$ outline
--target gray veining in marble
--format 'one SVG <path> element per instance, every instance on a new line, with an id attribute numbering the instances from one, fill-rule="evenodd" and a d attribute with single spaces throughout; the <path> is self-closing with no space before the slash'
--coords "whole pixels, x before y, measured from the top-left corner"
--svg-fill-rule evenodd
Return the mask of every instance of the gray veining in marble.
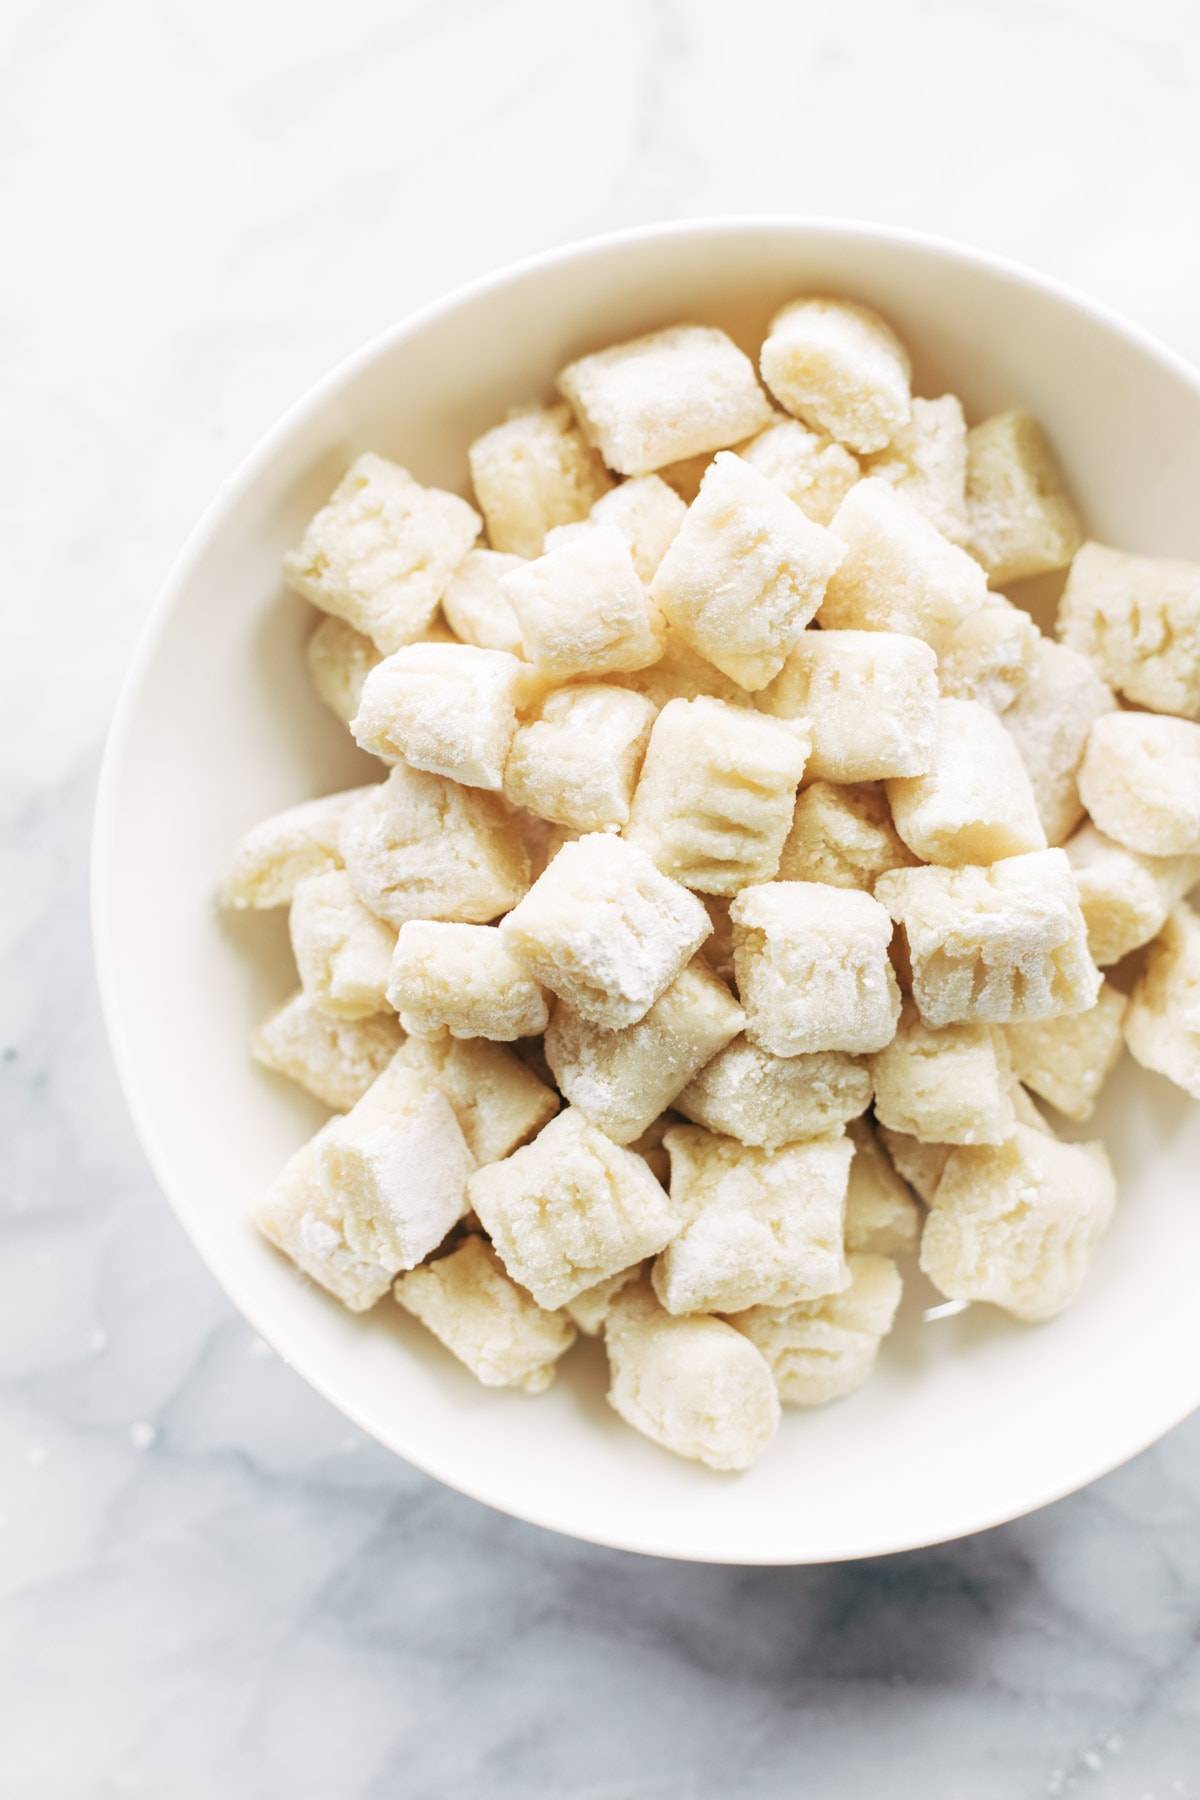
<path id="1" fill-rule="evenodd" d="M 784 1572 L 675 1567 L 596 1551 L 517 1525 L 443 1491 L 359 1437 L 250 1336 L 183 1240 L 145 1167 L 123 1110 L 97 1018 L 84 907 L 89 814 L 101 735 L 140 622 L 182 536 L 223 475 L 288 401 L 359 340 L 458 281 L 543 246 L 626 223 L 719 210 L 812 210 L 915 224 L 1013 254 L 1087 288 L 1197 358 L 1200 45 L 1189 0 L 1011 0 L 1011 4 L 627 0 L 587 9 L 552 0 L 367 0 L 357 5 L 12 0 L 0 21 L 4 547 L 0 955 L 0 1792 L 14 1800 L 531 1796 L 535 1800 L 695 1800 L 715 1794 L 952 1800 L 1188 1800 L 1200 1794 L 1200 1420 L 1077 1499 L 967 1543 L 861 1566 Z"/>

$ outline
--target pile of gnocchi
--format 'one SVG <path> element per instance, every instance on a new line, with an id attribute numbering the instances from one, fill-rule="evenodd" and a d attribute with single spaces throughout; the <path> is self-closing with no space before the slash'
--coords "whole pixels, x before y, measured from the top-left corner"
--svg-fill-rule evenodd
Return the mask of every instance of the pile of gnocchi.
<path id="1" fill-rule="evenodd" d="M 580 357 L 558 376 L 558 400 L 521 407 L 469 447 L 475 505 L 370 452 L 359 456 L 284 563 L 287 583 L 322 612 L 307 649 L 316 692 L 388 772 L 369 786 L 305 802 L 251 829 L 234 854 L 221 894 L 231 908 L 288 908 L 299 990 L 257 1030 L 253 1054 L 332 1109 L 256 1206 L 258 1228 L 309 1277 L 355 1312 L 392 1295 L 483 1383 L 541 1392 L 579 1333 L 604 1338 L 615 1411 L 658 1445 L 722 1471 L 747 1469 L 777 1432 L 781 1406 L 821 1406 L 862 1386 L 895 1319 L 906 1256 L 950 1302 L 990 1304 L 1033 1323 L 1071 1303 L 1115 1208 L 1115 1181 L 1102 1144 L 1060 1138 L 1037 1102 L 1074 1124 L 1088 1119 L 1124 1044 L 1138 1061 L 1200 1098 L 1200 917 L 1184 901 L 1200 870 L 1200 567 L 1088 543 L 1040 425 L 1016 411 L 967 426 L 957 397 L 913 398 L 908 353 L 886 321 L 865 305 L 817 296 L 783 306 L 753 363 L 723 331 L 686 323 Z M 1021 581 L 1067 569 L 1053 638 L 1019 604 Z"/>

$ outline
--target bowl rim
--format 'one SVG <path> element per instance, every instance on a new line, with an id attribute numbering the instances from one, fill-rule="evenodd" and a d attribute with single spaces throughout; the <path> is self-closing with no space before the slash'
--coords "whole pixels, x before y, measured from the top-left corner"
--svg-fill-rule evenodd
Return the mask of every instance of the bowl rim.
<path id="1" fill-rule="evenodd" d="M 198 1242 L 168 1178 L 169 1157 L 140 1086 L 118 991 L 110 903 L 119 777 L 138 702 L 166 625 L 192 570 L 238 496 L 268 464 L 306 416 L 376 358 L 458 307 L 545 269 L 644 242 L 692 236 L 728 237 L 774 230 L 798 237 L 807 234 L 921 251 L 1051 297 L 1122 336 L 1200 396 L 1200 369 L 1150 332 L 1070 285 L 1005 255 L 924 230 L 834 215 L 772 213 L 701 214 L 597 233 L 528 255 L 468 280 L 400 317 L 342 357 L 292 402 L 227 473 L 183 540 L 142 623 L 105 735 L 92 818 L 89 885 L 89 907 L 93 957 L 102 1019 L 121 1091 L 139 1144 L 162 1195 L 198 1257 L 248 1325 L 332 1407 L 385 1449 L 453 1491 L 511 1518 L 602 1548 L 676 1561 L 723 1566 L 819 1566 L 831 1560 L 824 1556 L 756 1556 L 751 1544 L 735 1558 L 725 1553 L 680 1550 L 654 1532 L 581 1534 L 540 1506 L 517 1506 L 493 1491 L 488 1479 L 466 1480 L 437 1456 L 416 1456 L 392 1443 L 316 1369 L 298 1367 L 276 1342 L 240 1280 L 219 1269 Z M 1020 1504 L 980 1508 L 962 1527 L 896 1542 L 884 1535 L 835 1560 L 856 1561 L 952 1543 L 1027 1516 L 1084 1488 L 1141 1454 L 1200 1407 L 1200 1382 L 1194 1399 L 1164 1423 L 1156 1419 L 1114 1453 L 1095 1455 L 1081 1473 L 1037 1491 Z"/>

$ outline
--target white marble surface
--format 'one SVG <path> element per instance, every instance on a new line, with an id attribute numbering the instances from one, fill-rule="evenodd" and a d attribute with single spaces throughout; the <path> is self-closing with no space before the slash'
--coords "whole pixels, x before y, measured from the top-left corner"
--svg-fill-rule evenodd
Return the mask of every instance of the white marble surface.
<path id="1" fill-rule="evenodd" d="M 552 0 L 372 0 L 348 7 L 164 0 L 103 7 L 11 0 L 0 21 L 4 516 L 0 1109 L 0 1791 L 16 1800 L 293 1796 L 300 1800 L 517 1795 L 578 1800 L 696 1800 L 703 1795 L 1174 1800 L 1200 1795 L 1200 1419 L 1091 1492 L 976 1541 L 863 1566 L 784 1572 L 686 1568 L 606 1554 L 517 1525 L 443 1491 L 360 1438 L 251 1337 L 183 1241 L 140 1158 L 105 1050 L 89 972 L 85 879 L 89 810 L 104 725 L 140 623 L 180 539 L 220 479 L 290 399 L 361 339 L 454 283 L 540 247 L 625 223 L 718 210 L 806 210 L 911 223 L 1011 253 L 1089 289 L 1200 359 L 1197 193 L 1200 50 L 1190 0 L 916 0 L 740 0 L 621 0 L 588 10 Z"/>

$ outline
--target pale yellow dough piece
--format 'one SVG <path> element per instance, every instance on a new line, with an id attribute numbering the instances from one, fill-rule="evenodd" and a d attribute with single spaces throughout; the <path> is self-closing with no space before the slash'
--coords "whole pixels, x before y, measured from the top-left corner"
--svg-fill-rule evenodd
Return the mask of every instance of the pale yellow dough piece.
<path id="1" fill-rule="evenodd" d="M 822 630 L 802 632 L 778 676 L 758 695 L 758 707 L 776 717 L 806 722 L 813 742 L 807 770 L 811 776 L 844 784 L 897 776 L 921 776 L 934 767 L 938 709 L 937 657 L 921 639 L 889 632 Z"/>
<path id="2" fill-rule="evenodd" d="M 866 893 L 816 883 L 776 882 L 745 888 L 731 906 L 736 977 L 751 1040 L 779 1057 L 832 1049 L 865 1054 L 881 1049 L 893 1036 L 901 1001 L 888 953 L 892 927 L 885 909 Z"/>
<path id="3" fill-rule="evenodd" d="M 890 1129 L 907 1134 L 926 1144 L 1000 1144 L 1011 1134 L 1015 1121 L 1011 1090 L 1012 1074 L 1007 1043 L 1002 1029 L 982 1023 L 958 1023 L 935 1029 L 925 1025 L 911 1000 L 904 1005 L 895 1039 L 870 1059 L 877 1121 Z"/>
<path id="4" fill-rule="evenodd" d="M 1106 982 L 1102 982 L 1095 1005 L 1086 1012 L 1059 1018 L 1008 1025 L 1006 1032 L 1013 1070 L 1019 1080 L 1073 1121 L 1084 1121 L 1091 1116 L 1101 1088 L 1122 1052 L 1122 1024 L 1127 1005 L 1126 996 Z"/>
<path id="5" fill-rule="evenodd" d="M 449 1101 L 471 1154 L 478 1165 L 499 1161 L 530 1139 L 559 1111 L 559 1095 L 507 1046 L 482 1039 L 456 1039 L 446 1033 L 434 1038 L 409 1038 L 399 1053 L 400 1063 L 430 1078 Z"/>
<path id="6" fill-rule="evenodd" d="M 711 1316 L 672 1317 L 660 1308 L 647 1282 L 627 1286 L 612 1302 L 604 1334 L 610 1369 L 609 1403 L 627 1424 L 667 1450 L 721 1471 L 743 1471 L 766 1450 L 778 1427 L 781 1406 L 769 1366 L 755 1346 L 732 1326 Z"/>
<path id="7" fill-rule="evenodd" d="M 364 1019 L 335 1018 L 315 1004 L 309 994 L 296 993 L 256 1029 L 251 1040 L 252 1056 L 263 1066 L 298 1083 L 333 1110 L 344 1111 L 352 1107 L 392 1059 L 404 1041 L 403 1031 L 392 1013 L 382 1012 Z"/>
<path id="8" fill-rule="evenodd" d="M 1115 1181 L 1102 1145 L 1066 1143 L 1021 1124 L 1001 1147 L 958 1147 L 949 1154 L 922 1237 L 920 1267 L 947 1298 L 994 1303 L 1027 1322 L 1038 1322 L 1058 1314 L 1076 1298 L 1086 1276 L 1092 1253 L 1111 1221 L 1116 1199 Z"/>
<path id="9" fill-rule="evenodd" d="M 396 1058 L 349 1112 L 334 1119 L 321 1135 L 319 1178 L 340 1209 L 345 1240 L 356 1254 L 395 1272 L 415 1266 L 441 1243 L 453 1225 L 468 1211 L 467 1179 L 474 1162 L 449 1102 L 434 1082 Z"/>
<path id="10" fill-rule="evenodd" d="M 1089 949 L 1094 961 L 1101 967 L 1109 966 L 1153 939 L 1162 927 L 1172 906 L 1200 880 L 1200 855 L 1177 857 L 1148 857 L 1114 842 L 1088 821 L 1064 845 L 1073 872 L 1088 933 Z"/>
<path id="11" fill-rule="evenodd" d="M 703 696 L 715 698 L 736 706 L 753 707 L 753 698 L 747 691 L 695 652 L 678 633 L 668 629 L 662 654 L 658 661 L 642 670 L 617 675 L 611 679 L 622 688 L 639 693 L 660 708 L 673 699 L 692 699 Z"/>
<path id="12" fill-rule="evenodd" d="M 773 482 L 816 523 L 828 526 L 846 493 L 860 477 L 859 464 L 853 455 L 825 433 L 779 413 L 763 431 L 736 447 L 739 454 Z"/>
<path id="13" fill-rule="evenodd" d="M 400 928 L 391 961 L 386 993 L 406 1032 L 427 1038 L 447 1029 L 454 1038 L 485 1038 L 502 1043 L 542 1033 L 550 1016 L 543 991 L 513 958 L 496 926 L 409 919 Z"/>
<path id="14" fill-rule="evenodd" d="M 672 1314 L 712 1311 L 735 1312 L 759 1304 L 781 1305 L 838 1291 L 848 1284 L 843 1247 L 845 1197 L 853 1146 L 841 1136 L 790 1144 L 773 1150 L 751 1148 L 691 1125 L 674 1127 L 664 1138 L 671 1157 L 670 1196 L 680 1227 L 655 1262 L 651 1278 L 660 1302 Z"/>
<path id="15" fill-rule="evenodd" d="M 1031 671 L 1003 715 L 1003 724 L 1015 741 L 1030 778 L 1048 843 L 1061 844 L 1079 824 L 1084 811 L 1077 780 L 1088 737 L 1095 720 L 1115 709 L 1115 698 L 1086 659 L 1064 646 L 1042 637 L 1036 645 Z"/>
<path id="16" fill-rule="evenodd" d="M 777 674 L 800 632 L 818 610 L 829 579 L 844 555 L 842 547 L 829 531 L 806 516 L 772 481 L 739 456 L 723 453 L 715 457 L 698 494 L 651 582 L 650 595 L 671 626 L 695 651 L 746 690 L 759 690 Z"/>
<path id="17" fill-rule="evenodd" d="M 1065 489 L 1061 472 L 1041 425 L 1027 413 L 1013 411 L 991 417 L 969 431 L 967 441 L 967 501 L 970 549 L 997 585 L 1067 566 L 1082 540 L 1081 525 Z"/>
<path id="18" fill-rule="evenodd" d="M 868 458 L 863 473 L 891 482 L 952 544 L 966 544 L 968 533 L 966 497 L 967 431 L 961 403 L 955 395 L 948 394 L 935 398 L 913 398 L 909 420 L 895 432 L 888 447 Z"/>
<path id="19" fill-rule="evenodd" d="M 931 1204 L 951 1149 L 948 1145 L 923 1144 L 913 1137 L 879 1125 L 878 1137 L 896 1172 L 927 1207 Z"/>
<path id="20" fill-rule="evenodd" d="M 560 1000 L 545 1036 L 545 1054 L 556 1081 L 567 1101 L 616 1142 L 627 1145 L 641 1136 L 700 1068 L 739 1032 L 745 1016 L 724 985 L 698 957 L 682 970 L 641 1021 L 614 1032 L 595 1025 Z"/>
<path id="21" fill-rule="evenodd" d="M 1085 928 L 1070 867 L 1062 849 L 1047 849 L 999 860 L 988 867 L 924 868 L 888 872 L 876 882 L 875 896 L 903 928 L 912 974 L 912 993 L 925 1023 L 935 1027 L 966 1021 L 1002 1023 L 1087 1011 L 1094 1003 L 1101 979 L 1088 954 Z"/>
<path id="22" fill-rule="evenodd" d="M 430 624 L 452 574 L 477 538 L 482 522 L 474 509 L 457 495 L 420 485 L 406 469 L 370 452 L 358 458 L 336 488 L 327 504 L 310 522 L 299 547 L 284 558 L 284 575 L 290 585 L 322 610 L 347 621 L 387 653 L 419 638 Z"/>
<path id="23" fill-rule="evenodd" d="M 845 556 L 830 579 L 818 614 L 821 628 L 887 631 L 918 637 L 939 653 L 966 618 L 987 602 L 986 575 L 967 553 L 945 539 L 904 493 L 880 478 L 860 480 L 843 501 L 829 529 L 846 545 Z"/>
<path id="24" fill-rule="evenodd" d="M 1108 683 L 1132 701 L 1156 711 L 1196 718 L 1200 713 L 1200 564 L 1164 558 L 1133 555 L 1089 541 L 1076 552 L 1059 607 L 1057 630 L 1063 642 L 1090 660 Z"/>
<path id="25" fill-rule="evenodd" d="M 850 1284 L 840 1293 L 786 1306 L 756 1306 L 728 1320 L 757 1347 L 771 1368 L 782 1403 L 786 1406 L 819 1406 L 843 1398 L 858 1390 L 873 1373 L 881 1340 L 891 1331 L 903 1286 L 896 1265 L 885 1256 L 854 1253 L 848 1257 Z"/>
<path id="26" fill-rule="evenodd" d="M 880 1144 L 875 1129 L 866 1118 L 850 1120 L 846 1130 L 854 1145 L 846 1198 L 845 1245 L 852 1265 L 855 1251 L 888 1256 L 916 1250 L 923 1220 L 920 1209 Z"/>
<path id="27" fill-rule="evenodd" d="M 480 1237 L 471 1235 L 447 1255 L 401 1276 L 394 1285 L 395 1301 L 416 1318 L 486 1387 L 516 1387 L 529 1394 L 542 1393 L 553 1382 L 557 1361 L 576 1339 L 575 1325 L 560 1312 L 544 1311 L 508 1277 L 491 1247 Z"/>
<path id="28" fill-rule="evenodd" d="M 986 604 L 967 616 L 945 640 L 938 658 L 939 681 L 943 693 L 951 697 L 978 702 L 997 714 L 1005 714 L 1033 675 L 1038 664 L 1041 635 L 1032 618 L 1001 595 L 988 594 Z"/>
<path id="29" fill-rule="evenodd" d="M 633 790 L 656 715 L 655 705 L 642 695 L 609 683 L 582 683 L 555 690 L 543 701 L 538 718 L 516 730 L 505 771 L 504 784 L 507 798 L 541 817 L 583 832 L 621 827 L 628 819 Z"/>
<path id="30" fill-rule="evenodd" d="M 755 378 L 753 365 L 722 330 L 684 323 L 589 355 L 569 364 L 558 377 L 558 388 L 572 407 L 587 440 L 599 450 L 609 468 L 630 476 L 647 474 L 674 462 L 736 443 L 763 427 L 770 418 L 771 407 Z"/>
<path id="31" fill-rule="evenodd" d="M 563 1309 L 581 1333 L 591 1338 L 603 1335 L 611 1308 L 616 1296 L 647 1272 L 647 1264 L 640 1262 L 605 1279 L 572 1298 Z"/>
<path id="32" fill-rule="evenodd" d="M 368 675 L 351 729 L 360 747 L 388 762 L 406 761 L 411 767 L 444 776 L 469 787 L 498 791 L 531 671 L 510 653 L 461 644 L 415 643 L 387 657 Z"/>
<path id="33" fill-rule="evenodd" d="M 354 1313 L 369 1309 L 390 1287 L 395 1269 L 354 1250 L 346 1238 L 343 1197 L 328 1190 L 322 1178 L 322 1155 L 333 1121 L 291 1156 L 278 1177 L 253 1208 L 253 1219 L 260 1232 L 309 1276 Z"/>
<path id="34" fill-rule="evenodd" d="M 1147 1068 L 1165 1076 L 1196 1099 L 1200 1099 L 1200 915 L 1183 903 L 1174 906 L 1160 935 L 1150 949 L 1141 975 L 1133 991 L 1125 1021 L 1125 1041 L 1136 1060 Z"/>
<path id="35" fill-rule="evenodd" d="M 289 904 L 301 880 L 341 867 L 340 834 L 346 817 L 359 803 L 379 792 L 376 783 L 297 804 L 255 825 L 240 840 L 218 895 L 221 904 L 236 910 L 272 908 Z"/>
<path id="36" fill-rule="evenodd" d="M 867 1110 L 873 1092 L 867 1064 L 840 1051 L 824 1051 L 783 1057 L 772 1055 L 741 1035 L 721 1050 L 687 1083 L 674 1102 L 676 1109 L 694 1122 L 751 1147 L 775 1149 L 787 1143 L 837 1132 L 844 1123 Z"/>
<path id="37" fill-rule="evenodd" d="M 500 591 L 500 577 L 521 566 L 522 558 L 502 552 L 482 548 L 471 550 L 457 568 L 443 596 L 442 609 L 457 638 L 465 644 L 508 653 L 520 658 L 524 655 L 521 632 L 511 605 Z"/>
<path id="38" fill-rule="evenodd" d="M 780 880 L 811 882 L 871 892 L 877 877 L 888 869 L 911 866 L 916 860 L 896 832 L 883 788 L 869 784 L 836 785 L 816 780 L 799 792 L 790 831 L 780 858 L 778 874 Z"/>
<path id="39" fill-rule="evenodd" d="M 627 542 L 635 568 L 643 581 L 649 584 L 686 514 L 686 504 L 676 492 L 656 474 L 635 477 L 622 482 L 598 500 L 585 520 L 558 528 L 548 536 L 546 548 L 553 548 L 596 526 L 614 527 Z"/>
<path id="40" fill-rule="evenodd" d="M 665 874 L 700 891 L 731 896 L 751 882 L 769 880 L 776 872 L 782 847 L 791 825 L 798 783 L 804 770 L 809 740 L 807 730 L 705 697 L 668 702 L 655 720 L 624 833 L 626 840 L 645 852 Z"/>
<path id="41" fill-rule="evenodd" d="M 577 428 L 566 404 L 521 408 L 471 443 L 468 452 L 472 483 L 486 523 L 489 540 L 495 550 L 529 558 L 541 555 L 548 531 L 585 517 L 592 505 L 612 485 L 602 461 Z"/>
<path id="42" fill-rule="evenodd" d="M 480 1168 L 469 1180 L 469 1200 L 508 1272 L 543 1307 L 555 1309 L 602 1280 L 659 1251 L 679 1227 L 677 1211 L 641 1157 L 617 1145 L 572 1107 L 558 1114 L 531 1143 L 502 1161 Z"/>
<path id="43" fill-rule="evenodd" d="M 886 321 L 870 307 L 840 299 L 813 297 L 794 300 L 773 317 L 761 351 L 760 365 L 764 381 L 784 409 L 860 453 L 882 450 L 910 418 L 910 362 L 903 345 Z"/>
<path id="44" fill-rule="evenodd" d="M 702 903 L 680 884 L 663 875 L 642 851 L 611 834 L 595 833 L 563 845 L 540 878 L 500 925 L 508 946 L 530 975 L 592 1022 L 613 1029 L 637 1023 L 672 982 L 712 930 Z"/>
<path id="45" fill-rule="evenodd" d="M 527 659 L 560 681 L 576 675 L 598 676 L 643 668 L 658 660 L 664 645 L 664 625 L 635 569 L 626 540 L 615 528 L 597 526 L 546 551 L 543 555 L 506 573 L 499 582 L 500 592 L 515 614 Z"/>
<path id="46" fill-rule="evenodd" d="M 993 712 L 975 701 L 944 698 L 936 703 L 936 737 L 928 774 L 887 781 L 886 790 L 896 832 L 921 861 L 946 865 L 984 864 L 1047 846 L 1032 785 L 1013 739 Z"/>
<path id="47" fill-rule="evenodd" d="M 1166 857 L 1200 855 L 1200 723 L 1148 713 L 1115 712 L 1098 719 L 1091 729 L 1079 774 L 1079 793 L 1097 828 L 1119 843 L 1146 856 Z"/>
<path id="48" fill-rule="evenodd" d="M 381 653 L 370 639 L 345 621 L 332 615 L 324 615 L 310 635 L 306 647 L 306 661 L 313 686 L 319 697 L 347 727 L 358 709 L 362 687 L 367 676 L 381 659 Z"/>
<path id="49" fill-rule="evenodd" d="M 289 928 L 292 947 L 303 991 L 324 1011 L 344 1019 L 364 1018 L 385 1009 L 389 965 L 395 943 L 395 931 L 362 905 L 345 870 L 336 869 L 306 879 L 297 885 L 290 909 Z"/>
<path id="50" fill-rule="evenodd" d="M 339 848 L 358 896 L 371 911 L 398 928 L 409 918 L 449 918 L 484 924 L 511 909 L 526 891 L 529 879 L 529 857 L 499 798 L 402 764 L 349 810 L 342 823 Z"/>

